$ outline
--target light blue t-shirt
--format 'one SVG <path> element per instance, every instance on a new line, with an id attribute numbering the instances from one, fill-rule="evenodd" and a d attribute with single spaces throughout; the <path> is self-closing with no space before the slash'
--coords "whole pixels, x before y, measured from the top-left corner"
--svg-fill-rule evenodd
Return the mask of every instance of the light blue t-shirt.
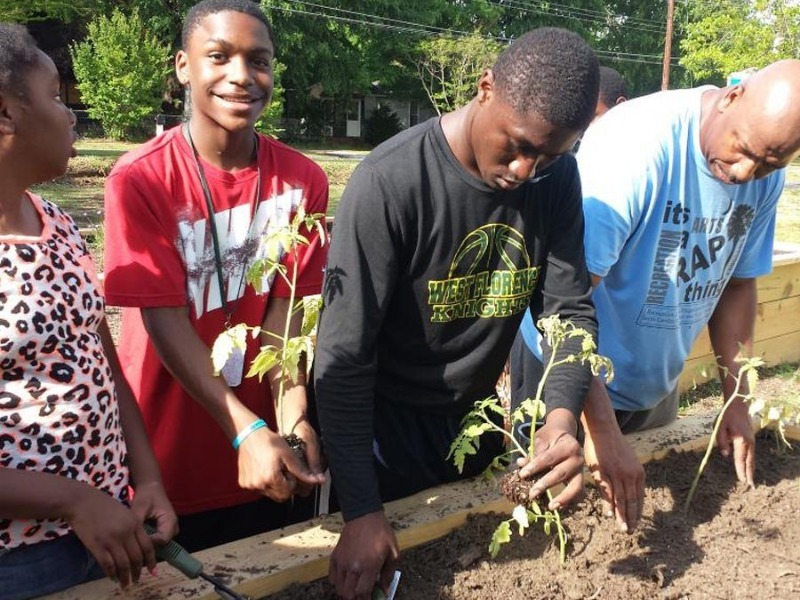
<path id="1" fill-rule="evenodd" d="M 618 105 L 590 127 L 582 141 L 578 157 L 584 200 L 586 261 L 590 272 L 603 278 L 593 293 L 599 325 L 599 353 L 612 358 L 616 377 L 608 387 L 615 410 L 643 410 L 654 406 L 674 388 L 693 344 L 708 321 L 729 278 L 753 278 L 771 271 L 776 205 L 786 178 L 782 169 L 765 178 L 740 185 L 725 184 L 714 178 L 700 149 L 699 130 L 702 94 L 711 87 L 657 93 Z M 539 356 L 540 339 L 528 311 L 521 328 L 527 345 Z"/>

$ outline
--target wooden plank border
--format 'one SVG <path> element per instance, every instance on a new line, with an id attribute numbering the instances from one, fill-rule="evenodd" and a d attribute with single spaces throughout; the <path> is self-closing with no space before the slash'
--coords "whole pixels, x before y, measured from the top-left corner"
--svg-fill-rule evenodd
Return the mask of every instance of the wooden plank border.
<path id="1" fill-rule="evenodd" d="M 800 360 L 800 244 L 776 243 L 773 255 L 773 272 L 757 279 L 758 299 L 754 341 L 754 352 L 762 357 L 768 366 L 776 365 L 785 362 L 795 362 Z M 716 362 L 706 327 L 696 340 L 686 361 L 680 377 L 679 389 L 683 393 L 696 385 L 717 378 Z"/>
<path id="2" fill-rule="evenodd" d="M 214 548 L 194 554 L 206 567 L 206 573 L 224 578 L 237 592 L 256 598 L 263 598 L 292 584 L 312 581 L 327 575 L 329 556 L 337 541 L 341 528 L 341 517 L 337 514 L 320 517 L 309 521 Z M 434 488 L 386 505 L 386 513 L 395 529 L 401 549 L 407 549 L 441 537 L 463 524 L 469 515 L 507 510 L 511 505 L 491 486 L 478 478 Z M 46 598 L 52 600 L 90 600 L 113 599 L 139 600 L 193 598 L 201 600 L 213 600 L 219 598 L 206 582 L 188 579 L 166 564 L 160 564 L 157 579 L 145 574 L 137 586 L 125 593 L 120 592 L 111 581 L 102 580 L 78 586 Z M 664 427 L 627 436 L 642 463 L 662 458 L 670 451 L 695 451 L 707 445 L 715 414 L 704 414 L 680 419 Z M 787 428 L 787 435 L 800 440 L 800 427 Z"/>

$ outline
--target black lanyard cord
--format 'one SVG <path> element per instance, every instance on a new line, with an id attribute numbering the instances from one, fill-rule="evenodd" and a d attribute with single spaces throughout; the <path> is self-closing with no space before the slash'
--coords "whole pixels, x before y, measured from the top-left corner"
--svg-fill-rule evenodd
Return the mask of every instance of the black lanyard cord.
<path id="1" fill-rule="evenodd" d="M 222 308 L 226 318 L 226 328 L 229 324 L 234 310 L 230 310 L 226 298 L 227 294 L 225 289 L 222 268 L 221 246 L 219 240 L 215 219 L 215 210 L 211 192 L 201 164 L 200 159 L 187 124 L 184 128 L 184 134 L 192 150 L 200 183 L 204 196 L 209 217 L 216 271 Z M 257 169 L 257 181 L 255 197 L 253 202 L 250 226 L 251 231 L 254 221 L 261 190 L 261 174 L 259 158 L 259 141 L 257 136 L 254 132 L 255 140 L 255 153 Z M 242 273 L 237 291 L 237 297 L 245 277 L 247 265 L 246 259 L 242 266 Z M 250 230 L 247 237 L 249 238 L 251 232 Z"/>

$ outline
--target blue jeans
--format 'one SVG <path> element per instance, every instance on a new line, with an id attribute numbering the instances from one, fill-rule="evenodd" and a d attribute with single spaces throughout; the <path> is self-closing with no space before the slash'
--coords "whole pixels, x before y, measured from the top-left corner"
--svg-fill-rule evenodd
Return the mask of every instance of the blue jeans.
<path id="1" fill-rule="evenodd" d="M 104 577 L 105 573 L 75 534 L 71 533 L 54 540 L 16 548 L 4 554 L 0 551 L 0 600 L 23 600 L 56 592 L 75 585 Z"/>

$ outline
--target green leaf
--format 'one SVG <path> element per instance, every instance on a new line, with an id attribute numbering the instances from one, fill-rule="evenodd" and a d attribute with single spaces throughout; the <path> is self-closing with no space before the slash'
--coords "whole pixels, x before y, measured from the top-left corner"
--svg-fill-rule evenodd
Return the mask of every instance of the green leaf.
<path id="1" fill-rule="evenodd" d="M 241 323 L 231 328 L 228 328 L 217 337 L 212 347 L 211 357 L 215 377 L 219 375 L 234 349 L 239 348 L 244 353 L 246 347 L 247 327 Z"/>
<path id="2" fill-rule="evenodd" d="M 473 424 L 465 427 L 462 433 L 465 437 L 472 438 L 477 438 L 487 431 L 491 430 L 492 426 L 488 423 L 481 423 L 479 424 Z"/>
<path id="3" fill-rule="evenodd" d="M 495 530 L 492 536 L 489 547 L 489 553 L 492 558 L 496 557 L 502 545 L 510 541 L 512 532 L 509 521 L 502 521 Z"/>
<path id="4" fill-rule="evenodd" d="M 322 305 L 322 295 L 319 295 L 305 297 L 303 300 L 304 310 L 301 331 L 302 335 L 310 335 L 315 332 L 318 324 L 320 312 Z"/>
<path id="5" fill-rule="evenodd" d="M 274 367 L 279 364 L 280 358 L 280 351 L 272 345 L 262 347 L 259 353 L 254 359 L 246 376 L 249 377 L 258 376 L 259 381 L 262 381 L 263 377 Z"/>

